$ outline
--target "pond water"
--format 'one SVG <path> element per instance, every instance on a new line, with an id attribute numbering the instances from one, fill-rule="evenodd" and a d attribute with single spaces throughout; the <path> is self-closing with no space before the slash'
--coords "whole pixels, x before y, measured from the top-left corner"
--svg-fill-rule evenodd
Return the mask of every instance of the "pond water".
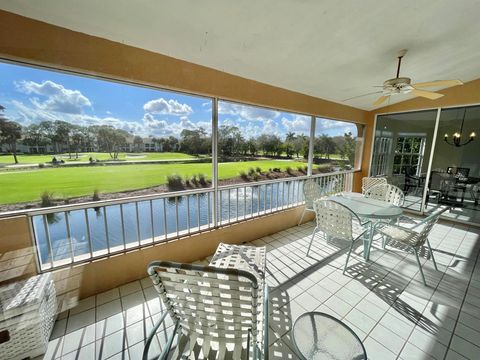
<path id="1" fill-rule="evenodd" d="M 193 232 L 213 222 L 213 191 L 207 193 L 142 201 L 77 210 L 33 217 L 34 230 L 42 264 L 50 263 L 52 253 L 54 261 L 73 258 L 109 248 L 121 249 L 137 246 L 144 243 L 166 239 L 177 236 L 181 232 L 189 229 Z M 264 211 L 268 212 L 279 207 L 286 206 L 303 201 L 303 181 L 292 181 L 256 186 L 247 185 L 240 188 L 219 191 L 218 202 L 218 220 L 224 223 Z M 47 242 L 49 237 L 51 246 Z"/>

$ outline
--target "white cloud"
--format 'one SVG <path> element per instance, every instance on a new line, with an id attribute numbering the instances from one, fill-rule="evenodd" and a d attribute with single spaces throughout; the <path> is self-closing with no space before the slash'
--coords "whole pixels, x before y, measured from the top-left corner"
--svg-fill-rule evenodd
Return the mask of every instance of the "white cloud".
<path id="1" fill-rule="evenodd" d="M 220 114 L 235 115 L 247 120 L 254 121 L 266 121 L 270 119 L 274 119 L 282 114 L 278 111 L 257 107 L 237 104 L 221 101 L 219 104 L 219 108 L 218 110 Z"/>
<path id="2" fill-rule="evenodd" d="M 187 104 L 182 104 L 175 100 L 174 99 L 166 100 L 163 97 L 158 99 L 149 101 L 145 103 L 143 107 L 144 111 L 155 114 L 159 114 L 181 116 L 188 115 L 193 112 L 192 108 Z"/>
<path id="3" fill-rule="evenodd" d="M 46 98 L 46 100 L 41 100 L 37 98 L 30 99 L 33 105 L 39 109 L 60 112 L 70 114 L 79 114 L 83 112 L 83 108 L 92 106 L 91 101 L 78 90 L 67 89 L 62 85 L 49 80 L 39 83 L 32 81 L 21 81 L 15 83 L 17 90 L 27 94 L 32 94 L 39 95 Z"/>
<path id="4" fill-rule="evenodd" d="M 281 122 L 283 126 L 288 130 L 286 131 L 292 132 L 306 134 L 309 132 L 310 126 L 310 117 L 306 116 L 298 115 L 294 115 L 292 120 L 290 120 L 286 118 L 282 118 Z"/>

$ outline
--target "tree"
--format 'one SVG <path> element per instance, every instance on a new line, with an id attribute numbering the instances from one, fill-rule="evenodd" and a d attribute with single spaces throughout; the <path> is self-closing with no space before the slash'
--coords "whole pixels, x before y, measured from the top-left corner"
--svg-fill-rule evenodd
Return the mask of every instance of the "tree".
<path id="1" fill-rule="evenodd" d="M 109 153 L 112 159 L 117 160 L 120 147 L 125 146 L 127 139 L 128 133 L 123 130 L 112 128 L 114 127 L 103 125 L 105 126 L 100 126 L 97 132 L 97 141 L 99 146 L 101 150 Z"/>
<path id="2" fill-rule="evenodd" d="M 71 145 L 75 153 L 75 158 L 78 159 L 78 154 L 82 149 L 85 145 L 86 138 L 84 128 L 80 127 L 76 127 L 78 128 L 73 129 L 71 137 Z"/>
<path id="3" fill-rule="evenodd" d="M 319 137 L 315 138 L 314 145 L 314 152 L 320 156 L 321 158 L 323 153 L 324 154 L 326 159 L 330 159 L 330 155 L 334 153 L 335 153 L 336 147 L 335 143 L 332 139 L 332 138 L 325 134 L 323 134 Z"/>
<path id="4" fill-rule="evenodd" d="M 295 133 L 291 132 L 288 132 L 286 135 L 284 146 L 285 154 L 286 152 L 287 157 L 291 157 L 293 155 L 294 151 L 294 144 L 296 137 Z M 298 158 L 298 153 L 297 156 Z"/>
<path id="5" fill-rule="evenodd" d="M 235 126 L 222 125 L 219 129 L 218 134 L 218 148 L 220 155 L 225 156 L 239 156 L 242 152 L 245 141 L 243 137 L 239 128 Z"/>
<path id="6" fill-rule="evenodd" d="M 206 131 L 202 128 L 194 130 L 183 129 L 180 135 L 181 137 L 180 145 L 183 150 L 189 154 L 194 155 L 205 154 L 209 152 L 209 145 L 210 141 L 207 136 Z"/>
<path id="7" fill-rule="evenodd" d="M 344 134 L 344 140 L 345 140 L 342 148 L 341 149 L 341 153 L 342 157 L 348 159 L 350 165 L 354 167 L 355 157 L 356 141 L 353 137 L 351 132 L 349 132 Z"/>
<path id="8" fill-rule="evenodd" d="M 133 139 L 134 150 L 137 152 L 140 152 L 141 148 L 142 147 L 144 143 L 143 144 L 143 139 L 139 136 L 135 136 Z"/>
<path id="9" fill-rule="evenodd" d="M 17 141 L 22 137 L 22 127 L 18 123 L 9 120 L 4 116 L 3 112 L 5 108 L 0 105 L 0 144 L 5 144 L 9 152 L 13 154 L 15 164 L 18 164 L 17 153 L 17 147 L 16 149 Z"/>
<path id="10" fill-rule="evenodd" d="M 304 158 L 308 158 L 309 147 L 309 140 L 307 136 L 303 135 L 298 135 L 293 142 L 293 151 L 295 152 L 297 159 L 301 153 Z"/>
<path id="11" fill-rule="evenodd" d="M 59 120 L 56 120 L 53 124 L 54 130 L 52 138 L 52 142 L 55 146 L 56 152 L 63 152 L 65 146 L 60 146 L 65 144 L 70 153 L 70 136 L 72 131 L 73 125 L 67 122 Z M 71 153 L 69 155 L 71 158 Z"/>
<path id="12" fill-rule="evenodd" d="M 36 152 L 40 154 L 40 147 L 45 147 L 50 141 L 43 128 L 40 124 L 32 124 L 23 129 L 23 136 L 24 136 L 22 141 L 25 145 L 36 148 Z"/>

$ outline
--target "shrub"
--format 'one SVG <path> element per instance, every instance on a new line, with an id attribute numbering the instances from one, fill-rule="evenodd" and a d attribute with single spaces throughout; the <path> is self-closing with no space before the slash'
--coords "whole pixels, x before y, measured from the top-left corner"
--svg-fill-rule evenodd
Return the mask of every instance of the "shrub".
<path id="1" fill-rule="evenodd" d="M 41 194 L 41 207 L 47 207 L 54 206 L 54 196 L 53 192 L 45 191 Z"/>
<path id="2" fill-rule="evenodd" d="M 206 187 L 208 185 L 207 182 L 205 174 L 201 173 L 198 174 L 199 182 L 203 187 Z"/>
<path id="3" fill-rule="evenodd" d="M 182 178 L 181 176 L 176 174 L 172 174 L 167 176 L 167 186 L 169 190 L 177 191 L 180 190 L 184 189 L 183 183 L 182 182 Z"/>
<path id="4" fill-rule="evenodd" d="M 255 169 L 252 167 L 251 166 L 248 170 L 248 174 L 249 176 L 253 176 L 254 173 L 255 175 Z"/>
<path id="5" fill-rule="evenodd" d="M 92 198 L 93 201 L 99 201 L 100 199 L 99 191 L 96 189 L 95 188 Z"/>
<path id="6" fill-rule="evenodd" d="M 198 182 L 197 175 L 194 174 L 191 179 L 192 184 L 195 184 L 193 185 L 198 186 Z"/>
<path id="7" fill-rule="evenodd" d="M 268 168 L 270 169 L 268 170 L 270 173 L 273 172 L 272 168 Z"/>
<path id="8" fill-rule="evenodd" d="M 286 167 L 286 171 L 289 175 L 293 175 L 293 171 L 292 167 L 288 166 Z"/>
<path id="9" fill-rule="evenodd" d="M 185 180 L 185 184 L 187 187 L 191 187 L 190 180 L 188 179 Z"/>
<path id="10" fill-rule="evenodd" d="M 254 173 L 252 177 L 254 181 L 258 181 L 260 179 L 260 175 L 258 173 Z"/>
<path id="11" fill-rule="evenodd" d="M 262 169 L 261 168 L 257 166 L 256 168 L 256 172 L 260 174 L 262 173 Z"/>
<path id="12" fill-rule="evenodd" d="M 281 169 L 279 168 L 273 168 L 273 171 L 276 172 L 281 172 Z"/>
<path id="13" fill-rule="evenodd" d="M 245 180 L 249 179 L 248 178 L 248 176 L 246 172 L 242 170 L 239 172 L 240 177 Z"/>
<path id="14" fill-rule="evenodd" d="M 38 166 L 40 168 L 44 168 L 45 166 L 45 164 L 43 163 L 39 163 Z"/>

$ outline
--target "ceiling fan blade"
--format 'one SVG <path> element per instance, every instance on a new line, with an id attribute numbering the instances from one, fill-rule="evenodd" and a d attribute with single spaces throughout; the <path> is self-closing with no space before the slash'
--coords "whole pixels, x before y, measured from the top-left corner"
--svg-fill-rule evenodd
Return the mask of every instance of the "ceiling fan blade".
<path id="1" fill-rule="evenodd" d="M 384 95 L 380 97 L 372 104 L 375 106 L 379 105 L 386 101 L 390 96 L 390 95 Z"/>
<path id="2" fill-rule="evenodd" d="M 447 87 L 459 85 L 463 85 L 463 82 L 459 80 L 439 80 L 437 81 L 427 82 L 417 83 L 412 85 L 417 88 L 420 87 L 435 87 L 433 86 L 443 87 L 443 86 Z"/>
<path id="3" fill-rule="evenodd" d="M 413 95 L 427 98 L 433 100 L 437 99 L 445 95 L 439 93 L 428 91 L 416 89 L 414 88 L 411 92 Z"/>
<path id="4" fill-rule="evenodd" d="M 342 102 L 348 101 L 354 99 L 366 96 L 376 94 L 384 92 L 382 91 L 375 91 L 377 92 L 373 92 L 369 93 L 356 96 L 342 100 Z"/>

